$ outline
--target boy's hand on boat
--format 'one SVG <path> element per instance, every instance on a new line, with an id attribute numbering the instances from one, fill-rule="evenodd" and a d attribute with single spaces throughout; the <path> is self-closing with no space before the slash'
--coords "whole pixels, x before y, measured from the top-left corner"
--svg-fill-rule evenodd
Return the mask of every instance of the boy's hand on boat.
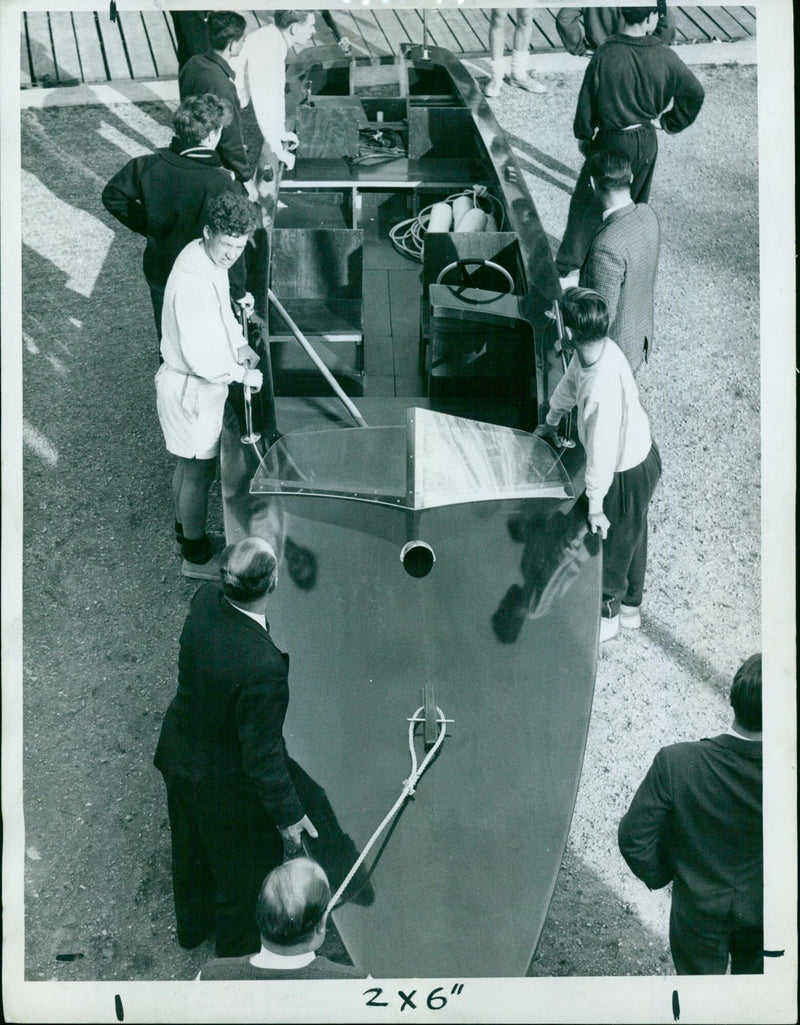
<path id="1" fill-rule="evenodd" d="M 253 295 L 248 292 L 245 295 L 238 299 L 234 300 L 237 306 L 238 306 L 244 311 L 248 318 L 253 314 L 255 304 Z"/>
<path id="2" fill-rule="evenodd" d="M 561 439 L 558 433 L 558 428 L 545 422 L 537 427 L 534 432 L 535 436 L 541 438 L 554 447 L 561 447 Z"/>
<path id="3" fill-rule="evenodd" d="M 243 364 L 249 368 L 253 368 L 257 366 L 260 360 L 258 353 L 249 345 L 244 345 L 239 348 L 237 354 L 237 363 Z"/>
<path id="4" fill-rule="evenodd" d="M 311 838 L 317 838 L 318 834 L 315 828 L 306 814 L 302 819 L 292 825 L 279 828 L 283 839 L 296 847 L 300 847 L 302 842 L 302 836 L 303 832 L 307 832 Z"/>
<path id="5" fill-rule="evenodd" d="M 610 526 L 610 522 L 602 511 L 597 513 L 588 513 L 588 520 L 590 528 L 592 533 L 600 533 L 602 539 L 606 539 Z"/>
<path id="6" fill-rule="evenodd" d="M 299 142 L 298 136 L 294 132 L 288 131 L 282 135 L 281 140 L 283 144 L 283 148 L 291 152 L 297 149 Z"/>
<path id="7" fill-rule="evenodd" d="M 247 369 L 244 376 L 242 383 L 256 392 L 260 391 L 263 383 L 263 376 L 260 370 L 254 369 Z"/>

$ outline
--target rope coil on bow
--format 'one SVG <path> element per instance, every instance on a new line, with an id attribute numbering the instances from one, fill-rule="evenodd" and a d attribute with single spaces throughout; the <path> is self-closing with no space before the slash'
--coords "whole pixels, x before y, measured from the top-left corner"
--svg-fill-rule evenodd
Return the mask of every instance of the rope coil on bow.
<path id="1" fill-rule="evenodd" d="M 421 705 L 409 720 L 408 741 L 412 766 L 410 775 L 404 780 L 400 795 L 372 835 L 345 878 L 329 901 L 326 911 L 331 912 L 339 901 L 376 841 L 398 811 L 406 799 L 414 795 L 417 784 L 442 745 L 446 735 L 447 723 L 452 721 L 445 718 L 441 709 L 436 705 L 437 719 L 440 729 L 436 740 L 422 761 L 418 765 L 414 741 L 415 724 L 425 720 L 419 719 L 425 707 Z"/>

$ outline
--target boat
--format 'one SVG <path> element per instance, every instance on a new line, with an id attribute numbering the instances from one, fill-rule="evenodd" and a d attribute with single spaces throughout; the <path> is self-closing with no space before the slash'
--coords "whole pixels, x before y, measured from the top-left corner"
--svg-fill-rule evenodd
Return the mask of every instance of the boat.
<path id="1" fill-rule="evenodd" d="M 559 343 L 559 281 L 541 221 L 508 142 L 472 77 L 449 51 L 421 44 L 381 61 L 352 58 L 338 47 L 316 48 L 290 65 L 287 76 L 299 140 L 295 167 L 262 188 L 266 227 L 250 267 L 263 334 L 259 343 L 266 383 L 260 395 L 230 394 L 220 456 L 226 539 L 260 534 L 276 545 L 280 579 L 268 613 L 273 638 L 291 657 L 291 698 L 284 733 L 298 792 L 321 837 L 308 845 L 338 890 L 332 917 L 353 963 L 374 978 L 524 976 L 535 953 L 567 840 L 589 725 L 597 657 L 601 586 L 601 547 L 586 525 L 583 453 L 570 424 L 558 452 L 532 433 L 566 364 Z"/>

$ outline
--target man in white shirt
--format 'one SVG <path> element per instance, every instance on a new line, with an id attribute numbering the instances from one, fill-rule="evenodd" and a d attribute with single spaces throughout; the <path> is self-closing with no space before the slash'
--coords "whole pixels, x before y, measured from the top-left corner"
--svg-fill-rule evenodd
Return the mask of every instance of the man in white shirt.
<path id="1" fill-rule="evenodd" d="M 578 434 L 586 453 L 585 489 L 589 507 L 588 518 L 591 531 L 603 537 L 603 599 L 600 640 L 605 642 L 618 634 L 620 627 L 639 629 L 647 556 L 647 508 L 661 474 L 660 454 L 651 436 L 648 417 L 641 405 L 632 371 L 620 348 L 608 337 L 609 318 L 608 307 L 600 293 L 580 287 L 566 290 L 562 306 L 566 336 L 565 348 L 574 350 L 573 358 L 552 396 L 546 422 L 535 430 L 539 436 L 558 444 L 557 426 L 564 415 L 577 405 Z"/>
<path id="2" fill-rule="evenodd" d="M 258 222 L 256 208 L 241 194 L 225 192 L 207 205 L 202 237 L 189 243 L 179 254 L 167 279 L 162 316 L 161 366 L 156 376 L 157 410 L 168 451 L 178 458 L 173 480 L 173 497 L 176 514 L 175 534 L 180 538 L 183 557 L 182 575 L 197 579 L 219 579 L 219 563 L 205 529 L 209 489 L 215 470 L 229 383 L 236 381 L 258 390 L 262 383 L 262 373 L 254 368 L 259 358 L 249 345 L 231 308 L 228 271 L 243 251 Z M 252 310 L 253 298 L 247 294 L 240 302 L 246 310 Z"/>
<path id="3" fill-rule="evenodd" d="M 310 44 L 315 31 L 316 19 L 313 11 L 284 10 L 275 12 L 273 24 L 264 26 L 247 35 L 242 49 L 235 62 L 237 88 L 242 109 L 251 102 L 266 147 L 259 164 L 282 162 L 291 170 L 295 159 L 292 150 L 299 143 L 296 134 L 285 129 L 285 63 L 290 47 L 300 49 Z"/>

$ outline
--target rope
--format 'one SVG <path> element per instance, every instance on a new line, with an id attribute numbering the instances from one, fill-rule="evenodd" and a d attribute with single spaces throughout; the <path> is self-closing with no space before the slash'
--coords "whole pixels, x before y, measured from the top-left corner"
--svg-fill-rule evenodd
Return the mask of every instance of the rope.
<path id="1" fill-rule="evenodd" d="M 438 737 L 428 753 L 418 767 L 414 739 L 414 729 L 425 706 L 420 706 L 409 721 L 408 740 L 412 766 L 412 770 L 408 778 L 403 781 L 403 788 L 397 800 L 374 832 L 338 889 L 329 902 L 326 911 L 331 912 L 337 904 L 374 844 L 407 798 L 414 795 L 417 783 L 440 748 L 445 738 L 447 722 L 440 708 L 436 706 L 437 720 L 441 727 Z"/>
<path id="2" fill-rule="evenodd" d="M 424 237 L 430 218 L 430 213 L 435 204 L 431 204 L 421 210 L 417 216 L 397 223 L 389 231 L 390 240 L 399 253 L 420 263 L 423 259 Z M 501 202 L 482 185 L 476 185 L 471 189 L 450 195 L 443 201 L 449 203 L 463 196 L 471 198 L 473 202 L 473 208 L 480 208 L 479 199 L 487 200 L 496 216 L 498 230 L 502 230 L 504 222 L 504 210 Z"/>

